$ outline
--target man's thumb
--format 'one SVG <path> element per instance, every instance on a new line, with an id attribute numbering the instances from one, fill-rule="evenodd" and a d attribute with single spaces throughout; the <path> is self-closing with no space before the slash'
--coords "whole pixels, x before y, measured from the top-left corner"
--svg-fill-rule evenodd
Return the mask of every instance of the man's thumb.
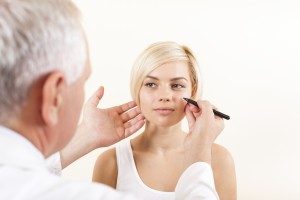
<path id="1" fill-rule="evenodd" d="M 102 86 L 100 86 L 94 94 L 88 99 L 87 104 L 88 106 L 97 107 L 104 94 L 104 87 Z"/>

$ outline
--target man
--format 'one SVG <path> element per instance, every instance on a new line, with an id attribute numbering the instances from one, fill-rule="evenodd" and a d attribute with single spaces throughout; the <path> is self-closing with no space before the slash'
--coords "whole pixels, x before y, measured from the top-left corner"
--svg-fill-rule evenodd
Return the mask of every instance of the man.
<path id="1" fill-rule="evenodd" d="M 62 168 L 70 164 L 77 159 L 96 148 L 111 145 L 132 134 L 144 125 L 144 119 L 134 102 L 104 110 L 98 109 L 97 106 L 104 92 L 102 87 L 90 98 L 85 107 L 82 124 L 77 128 L 77 124 L 84 99 L 84 85 L 90 74 L 90 67 L 88 49 L 83 30 L 80 24 L 79 12 L 72 2 L 65 0 L 0 0 L 0 199 L 135 199 L 129 194 L 122 194 L 104 185 L 82 182 L 75 182 L 65 181 L 48 171 L 45 159 L 61 150 L 61 163 L 54 163 L 55 167 L 61 164 Z M 222 130 L 224 125 L 222 119 L 214 117 L 211 105 L 207 102 L 197 101 L 201 108 L 201 113 L 196 107 L 188 106 L 186 110 L 189 123 L 193 125 L 186 139 L 186 160 L 184 164 L 187 169 L 180 179 L 175 192 L 177 199 L 218 199 L 215 189 L 210 165 L 211 159 L 211 145 Z"/>

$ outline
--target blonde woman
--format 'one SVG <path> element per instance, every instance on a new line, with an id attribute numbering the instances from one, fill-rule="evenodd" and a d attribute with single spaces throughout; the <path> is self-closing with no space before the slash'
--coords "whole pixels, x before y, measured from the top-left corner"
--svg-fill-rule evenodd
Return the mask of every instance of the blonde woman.
<path id="1" fill-rule="evenodd" d="M 123 141 L 114 148 L 110 149 L 99 156 L 95 164 L 93 176 L 93 181 L 104 183 L 118 190 L 134 194 L 141 199 L 152 200 L 164 200 L 175 199 L 174 191 L 179 178 L 185 169 L 182 164 L 184 160 L 184 140 L 187 134 L 182 128 L 181 122 L 185 116 L 191 114 L 190 110 L 196 113 L 201 111 L 200 110 L 184 101 L 183 97 L 195 99 L 202 91 L 198 65 L 194 55 L 188 47 L 180 45 L 174 42 L 159 42 L 151 45 L 143 51 L 136 61 L 132 69 L 131 78 L 131 93 L 134 100 L 139 106 L 146 120 L 144 131 L 132 140 Z M 230 154 L 225 148 L 215 143 L 212 148 L 211 157 L 211 164 L 214 176 L 215 186 L 221 200 L 236 200 L 236 182 L 234 162 Z M 193 124 L 188 119 L 189 127 L 192 128 Z"/>

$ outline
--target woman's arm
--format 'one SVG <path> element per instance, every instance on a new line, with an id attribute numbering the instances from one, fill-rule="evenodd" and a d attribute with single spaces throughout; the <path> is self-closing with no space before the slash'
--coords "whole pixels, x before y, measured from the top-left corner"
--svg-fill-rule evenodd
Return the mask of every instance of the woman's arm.
<path id="1" fill-rule="evenodd" d="M 234 161 L 230 153 L 227 149 L 220 145 L 216 144 L 214 144 L 212 148 L 212 166 L 214 177 L 215 184 L 217 192 L 220 198 L 220 200 L 236 200 L 237 198 L 237 193 L 236 178 Z"/>
<path id="2" fill-rule="evenodd" d="M 94 168 L 92 180 L 94 181 L 92 182 L 97 182 L 105 184 L 114 188 L 116 188 L 117 179 L 118 173 L 118 169 L 116 157 L 116 149 L 114 148 L 106 151 L 99 155 L 99 156 L 96 161 Z"/>

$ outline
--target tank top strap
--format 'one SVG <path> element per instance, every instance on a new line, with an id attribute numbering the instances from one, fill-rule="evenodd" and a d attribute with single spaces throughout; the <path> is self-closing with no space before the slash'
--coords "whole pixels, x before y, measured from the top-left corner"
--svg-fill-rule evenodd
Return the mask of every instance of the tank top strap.
<path id="1" fill-rule="evenodd" d="M 133 155 L 131 147 L 130 141 L 131 140 L 127 139 L 118 144 L 116 147 L 116 154 L 118 169 L 118 175 L 116 189 L 124 187 L 123 186 L 125 181 L 125 185 L 128 180 L 130 180 L 132 181 L 136 179 L 135 175 L 134 170 L 133 170 L 135 166 L 132 164 L 134 164 Z"/>
<path id="2" fill-rule="evenodd" d="M 132 149 L 130 139 L 126 139 L 116 145 L 116 154 L 118 169 L 118 175 L 117 180 L 116 189 L 123 192 L 131 193 L 139 199 L 150 200 L 175 200 L 175 192 L 166 192 L 155 190 L 145 185 L 139 176 L 135 163 Z"/>

